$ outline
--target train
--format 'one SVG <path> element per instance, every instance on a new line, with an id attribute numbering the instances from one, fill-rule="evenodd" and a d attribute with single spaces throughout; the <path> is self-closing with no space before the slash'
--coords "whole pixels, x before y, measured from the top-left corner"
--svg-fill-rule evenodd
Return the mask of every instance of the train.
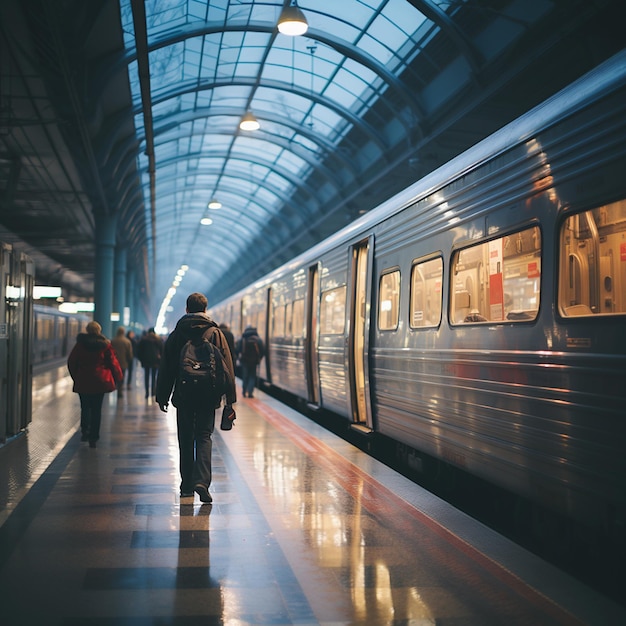
<path id="1" fill-rule="evenodd" d="M 0 242 L 0 269 L 2 276 L 0 283 L 0 444 L 23 432 L 32 420 L 32 389 L 33 375 L 52 365 L 62 363 L 67 357 L 77 335 L 89 320 L 87 316 L 60 312 L 54 307 L 36 304 L 33 298 L 35 279 L 35 265 L 31 257 L 19 248 L 4 242 Z"/>
<path id="2" fill-rule="evenodd" d="M 39 370 L 51 363 L 65 361 L 74 345 L 78 334 L 85 331 L 86 324 L 93 318 L 84 314 L 68 313 L 59 311 L 56 307 L 34 304 L 33 309 L 34 322 L 33 326 L 32 361 L 34 369 Z"/>
<path id="3" fill-rule="evenodd" d="M 541 524 L 544 515 L 565 524 L 581 529 L 591 541 L 601 538 L 623 550 L 626 519 L 626 133 L 626 49 L 536 107 L 294 259 L 209 308 L 212 317 L 240 335 L 247 326 L 256 326 L 267 348 L 257 384 L 289 394 L 312 409 L 326 412 L 339 429 L 389 441 L 416 471 L 454 469 L 513 495 L 524 506 L 529 524 Z"/>

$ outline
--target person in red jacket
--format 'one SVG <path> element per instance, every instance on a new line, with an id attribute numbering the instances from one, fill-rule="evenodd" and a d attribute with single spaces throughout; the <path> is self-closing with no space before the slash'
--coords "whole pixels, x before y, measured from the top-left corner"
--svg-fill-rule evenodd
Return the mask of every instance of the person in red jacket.
<path id="1" fill-rule="evenodd" d="M 101 333 L 102 329 L 99 323 L 92 321 L 87 324 L 85 333 L 78 334 L 77 341 L 68 358 L 68 370 L 74 382 L 73 391 L 79 394 L 81 409 L 81 441 L 89 441 L 90 448 L 96 448 L 96 443 L 99 437 L 101 418 L 101 412 L 104 394 L 114 391 L 119 383 L 123 378 L 123 373 L 110 341 Z"/>

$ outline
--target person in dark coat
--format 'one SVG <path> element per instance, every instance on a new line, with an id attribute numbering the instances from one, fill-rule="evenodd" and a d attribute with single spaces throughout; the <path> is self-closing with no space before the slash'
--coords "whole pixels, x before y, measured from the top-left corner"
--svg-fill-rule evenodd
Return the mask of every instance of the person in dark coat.
<path id="1" fill-rule="evenodd" d="M 129 329 L 126 336 L 130 340 L 132 347 L 133 354 L 133 358 L 129 362 L 127 372 L 126 385 L 129 389 L 133 384 L 134 369 L 135 359 L 137 352 L 138 344 L 138 340 L 134 331 Z"/>
<path id="2" fill-rule="evenodd" d="M 114 350 L 123 373 L 123 377 L 118 386 L 118 397 L 123 397 L 124 376 L 125 373 L 133 359 L 133 350 L 131 341 L 126 336 L 124 327 L 120 326 L 117 330 L 116 335 L 111 341 Z"/>
<path id="3" fill-rule="evenodd" d="M 87 324 L 85 333 L 79 333 L 76 343 L 69 355 L 67 364 L 70 375 L 74 381 L 73 392 L 79 394 L 81 409 L 81 441 L 89 441 L 90 448 L 96 448 L 96 443 L 99 438 L 101 419 L 101 412 L 104 394 L 115 390 L 118 384 L 123 378 L 123 373 L 112 346 L 108 339 L 101 333 L 102 329 L 99 323 L 92 321 Z"/>
<path id="4" fill-rule="evenodd" d="M 145 394 L 146 399 L 150 397 L 150 392 L 152 389 L 152 395 L 156 396 L 156 380 L 162 357 L 164 348 L 163 340 L 155 334 L 155 328 L 150 328 L 145 336 L 143 336 L 139 342 L 137 350 L 137 356 L 144 370 Z"/>
<path id="5" fill-rule="evenodd" d="M 226 397 L 226 410 L 230 411 L 231 419 L 235 417 L 232 405 L 237 401 L 232 359 L 226 339 L 217 325 L 206 312 L 208 301 L 202 293 L 191 293 L 187 299 L 186 314 L 178 320 L 175 328 L 166 340 L 163 360 L 158 375 L 156 400 L 162 412 L 167 412 L 170 395 L 173 406 L 177 408 L 177 422 L 181 476 L 180 493 L 181 497 L 192 497 L 195 491 L 204 503 L 212 502 L 212 498 L 208 490 L 212 479 L 212 435 L 215 425 L 215 409 L 220 406 L 222 398 L 209 396 L 193 403 L 186 399 L 178 384 L 181 352 L 188 340 L 204 337 L 213 343 L 223 354 L 225 368 L 230 379 Z"/>
<path id="6" fill-rule="evenodd" d="M 225 323 L 220 323 L 219 327 L 223 334 L 228 344 L 230 350 L 232 362 L 234 366 L 236 359 L 236 351 L 234 335 L 230 330 L 229 326 Z"/>
<path id="7" fill-rule="evenodd" d="M 241 367 L 241 372 L 243 395 L 252 398 L 256 384 L 257 368 L 264 355 L 264 345 L 255 327 L 251 326 L 247 326 L 241 338 L 237 344 L 237 354 Z"/>

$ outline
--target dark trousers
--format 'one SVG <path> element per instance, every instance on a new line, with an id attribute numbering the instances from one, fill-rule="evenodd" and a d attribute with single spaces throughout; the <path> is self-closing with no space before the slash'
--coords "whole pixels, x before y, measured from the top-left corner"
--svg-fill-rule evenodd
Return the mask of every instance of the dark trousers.
<path id="1" fill-rule="evenodd" d="M 215 423 L 215 409 L 202 408 L 201 410 L 179 407 L 177 411 L 177 424 L 180 460 L 181 491 L 190 493 L 197 484 L 209 487 L 212 479 L 212 470 L 211 466 L 212 454 L 212 435 Z"/>
<path id="2" fill-rule="evenodd" d="M 151 395 L 156 396 L 156 380 L 158 371 L 158 367 L 144 367 L 145 394 L 147 399 Z M 152 389 L 152 393 L 150 393 L 150 389 Z"/>
<path id="3" fill-rule="evenodd" d="M 133 382 L 134 366 L 134 358 L 130 360 L 127 370 L 127 377 L 126 382 L 127 386 L 131 386 Z"/>
<path id="4" fill-rule="evenodd" d="M 81 393 L 79 395 L 81 407 L 81 432 L 84 438 L 86 438 L 91 442 L 98 441 L 101 421 L 101 416 L 104 393 L 92 394 L 87 394 Z"/>
<path id="5" fill-rule="evenodd" d="M 252 397 L 256 384 L 256 378 L 257 364 L 252 365 L 241 362 L 242 385 L 244 396 L 248 395 Z"/>

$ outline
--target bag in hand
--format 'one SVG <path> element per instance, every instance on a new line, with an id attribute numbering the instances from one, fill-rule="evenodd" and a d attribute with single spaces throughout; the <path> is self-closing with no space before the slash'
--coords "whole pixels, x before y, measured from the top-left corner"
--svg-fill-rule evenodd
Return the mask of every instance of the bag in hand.
<path id="1" fill-rule="evenodd" d="M 223 409 L 221 420 L 220 429 L 223 430 L 230 430 L 233 428 L 234 420 L 236 419 L 236 415 L 234 409 L 230 405 L 225 405 Z"/>

